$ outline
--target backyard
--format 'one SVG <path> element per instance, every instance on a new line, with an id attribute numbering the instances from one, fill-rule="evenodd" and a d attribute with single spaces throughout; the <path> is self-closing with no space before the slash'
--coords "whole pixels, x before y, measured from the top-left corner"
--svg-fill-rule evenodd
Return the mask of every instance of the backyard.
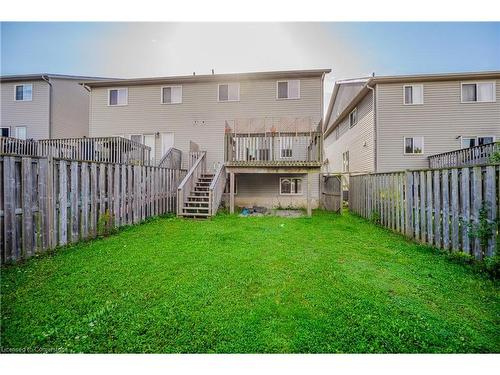
<path id="1" fill-rule="evenodd" d="M 1 287 L 1 352 L 160 352 L 272 353 L 463 352 L 500 352 L 500 291 L 498 283 L 464 265 L 452 262 L 434 249 L 413 243 L 400 236 L 347 213 L 340 215 L 318 211 L 310 218 L 248 217 L 221 215 L 205 222 L 165 217 L 127 228 L 112 236 L 61 249 L 54 254 L 33 259 L 22 264 L 2 268 Z"/>

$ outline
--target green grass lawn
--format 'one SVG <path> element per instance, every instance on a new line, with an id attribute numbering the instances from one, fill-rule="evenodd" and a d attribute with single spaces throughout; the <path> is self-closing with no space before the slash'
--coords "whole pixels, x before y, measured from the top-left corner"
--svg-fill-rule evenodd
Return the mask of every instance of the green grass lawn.
<path id="1" fill-rule="evenodd" d="M 498 283 L 482 276 L 466 266 L 454 263 L 430 248 L 412 243 L 397 235 L 354 216 L 316 212 L 313 218 L 292 219 L 273 217 L 242 218 L 222 215 L 208 221 L 195 221 L 172 218 L 157 219 L 142 225 L 127 228 L 116 235 L 60 250 L 53 255 L 38 258 L 21 265 L 2 268 L 1 279 L 1 351 L 86 352 L 214 352 L 222 353 L 288 352 L 500 352 L 500 296 Z"/>

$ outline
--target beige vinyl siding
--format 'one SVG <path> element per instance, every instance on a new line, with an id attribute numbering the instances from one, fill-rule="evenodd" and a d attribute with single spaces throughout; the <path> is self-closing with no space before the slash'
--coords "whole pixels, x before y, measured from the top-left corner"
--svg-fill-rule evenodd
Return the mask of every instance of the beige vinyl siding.
<path id="1" fill-rule="evenodd" d="M 263 206 L 269 208 L 285 207 L 296 208 L 307 208 L 307 174 L 236 174 L 237 193 L 235 196 L 235 205 L 242 207 Z M 280 195 L 280 177 L 298 177 L 302 178 L 302 194 L 298 195 Z M 317 209 L 319 201 L 319 174 L 316 173 L 311 175 L 311 189 L 312 207 Z"/>
<path id="2" fill-rule="evenodd" d="M 207 151 L 208 166 L 212 167 L 215 163 L 223 161 L 225 120 L 271 117 L 310 117 L 317 123 L 321 118 L 321 77 L 300 79 L 300 100 L 276 100 L 276 79 L 249 80 L 240 82 L 240 100 L 231 102 L 218 102 L 218 82 L 199 82 L 182 84 L 182 104 L 161 105 L 161 84 L 132 86 L 128 86 L 128 106 L 108 106 L 108 88 L 93 88 L 91 95 L 90 136 L 109 136 L 119 134 L 151 134 L 173 131 L 176 147 L 184 152 L 184 166 L 186 166 L 186 154 L 189 150 L 189 140 L 199 144 L 201 149 Z M 161 156 L 160 137 L 156 137 L 156 156 L 158 160 Z"/>
<path id="3" fill-rule="evenodd" d="M 428 167 L 428 156 L 454 150 L 461 148 L 460 136 L 494 136 L 500 140 L 500 80 L 496 80 L 496 102 L 490 103 L 461 103 L 461 82 L 469 82 L 463 81 L 423 82 L 423 105 L 403 105 L 403 84 L 377 84 L 377 112 L 378 144 L 377 157 L 378 172 Z M 405 155 L 403 147 L 403 137 L 424 136 L 424 155 Z"/>
<path id="4" fill-rule="evenodd" d="M 335 102 L 333 104 L 331 116 L 329 120 L 330 124 L 337 119 L 342 112 L 349 104 L 352 100 L 360 91 L 362 89 L 366 82 L 355 82 L 353 83 L 343 83 L 339 84 L 339 88 L 337 93 Z"/>
<path id="5" fill-rule="evenodd" d="M 0 100 L 1 106 L 0 121 L 1 127 L 10 127 L 10 136 L 15 137 L 15 126 L 26 126 L 26 138 L 41 139 L 49 137 L 49 85 L 44 81 L 23 81 L 21 82 L 2 82 L 1 87 Z M 33 84 L 32 101 L 15 101 L 15 86 L 21 84 Z"/>
<path id="6" fill-rule="evenodd" d="M 358 123 L 350 129 L 349 124 L 349 115 L 346 116 L 338 126 L 338 130 L 333 130 L 324 141 L 325 158 L 329 159 L 326 168 L 326 172 L 333 173 L 342 172 L 342 154 L 349 150 L 349 172 L 369 172 L 374 171 L 374 125 L 373 102 L 373 95 L 370 91 L 357 106 Z"/>
<path id="7" fill-rule="evenodd" d="M 57 79 L 51 78 L 51 82 L 53 86 L 52 103 L 52 138 L 58 138 L 81 137 L 89 135 L 89 93 L 83 86 L 79 85 L 79 81 L 74 79 Z"/>

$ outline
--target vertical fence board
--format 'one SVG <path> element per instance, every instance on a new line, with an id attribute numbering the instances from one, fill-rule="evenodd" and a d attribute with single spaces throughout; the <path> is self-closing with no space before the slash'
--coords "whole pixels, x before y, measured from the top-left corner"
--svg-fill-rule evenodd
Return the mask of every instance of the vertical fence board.
<path id="1" fill-rule="evenodd" d="M 67 165 L 66 161 L 62 160 L 59 163 L 59 245 L 66 245 L 68 241 L 67 232 L 68 221 L 67 212 L 68 201 L 67 182 Z"/>
<path id="2" fill-rule="evenodd" d="M 442 170 L 442 202 L 442 224 L 443 242 L 443 246 L 445 249 L 449 249 L 449 185 L 448 170 Z"/>
<path id="3" fill-rule="evenodd" d="M 472 188 L 473 192 L 471 216 L 472 222 L 477 229 L 479 223 L 479 219 L 480 211 L 482 203 L 482 191 L 481 168 L 475 166 L 472 170 Z M 481 259 L 482 256 L 480 240 L 477 235 L 474 240 L 473 249 L 473 253 L 476 259 Z"/>
<path id="4" fill-rule="evenodd" d="M 453 251 L 459 251 L 459 192 L 458 173 L 458 169 L 452 169 L 451 172 L 451 245 Z"/>
<path id="5" fill-rule="evenodd" d="M 80 209 L 79 205 L 80 201 L 79 178 L 79 163 L 75 161 L 71 161 L 71 183 L 70 190 L 70 216 L 71 238 L 71 242 L 75 243 L 79 241 L 80 215 Z"/>

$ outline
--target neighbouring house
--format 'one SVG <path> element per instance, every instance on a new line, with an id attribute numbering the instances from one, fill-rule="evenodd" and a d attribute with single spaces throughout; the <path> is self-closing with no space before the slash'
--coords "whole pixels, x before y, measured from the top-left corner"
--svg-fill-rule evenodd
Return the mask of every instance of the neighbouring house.
<path id="1" fill-rule="evenodd" d="M 75 138 L 88 136 L 89 104 L 89 92 L 78 83 L 84 80 L 95 80 L 99 78 L 53 74 L 29 74 L 27 75 L 8 75 L 0 77 L 1 89 L 0 93 L 1 111 L 0 120 L 1 132 L 0 136 L 24 139 L 34 139 Z"/>
<path id="2" fill-rule="evenodd" d="M 319 205 L 319 188 L 322 157 L 323 81 L 329 69 L 224 74 L 198 75 L 82 82 L 90 91 L 90 124 L 89 133 L 90 137 L 121 136 L 151 147 L 154 164 L 159 164 L 172 147 L 182 151 L 182 166 L 188 169 L 188 179 L 192 174 L 196 177 L 180 203 L 180 214 L 187 216 L 209 215 L 214 212 L 207 187 L 215 180 L 227 185 L 231 210 L 236 206 L 307 207 L 309 211 Z M 197 168 L 190 155 L 200 152 L 204 154 L 204 171 L 202 175 L 189 172 Z"/>
<path id="3" fill-rule="evenodd" d="M 324 122 L 325 171 L 332 173 L 384 172 L 410 169 L 429 168 L 429 158 L 435 155 L 491 143 L 500 140 L 500 89 L 500 71 L 488 72 L 389 76 L 373 77 L 338 81 L 335 86 Z"/>

